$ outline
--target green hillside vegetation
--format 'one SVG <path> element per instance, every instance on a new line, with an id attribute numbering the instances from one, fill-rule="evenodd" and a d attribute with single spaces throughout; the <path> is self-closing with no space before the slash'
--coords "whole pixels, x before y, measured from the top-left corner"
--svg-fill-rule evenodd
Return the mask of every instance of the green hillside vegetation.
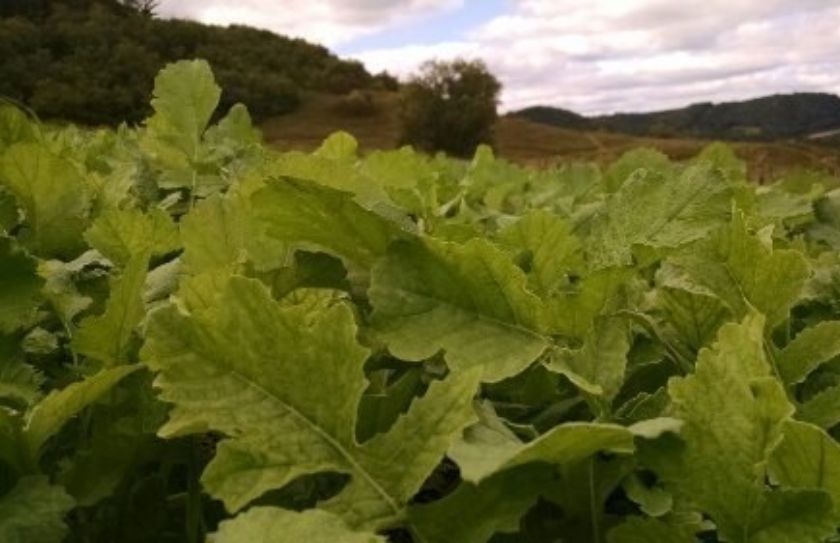
<path id="1" fill-rule="evenodd" d="M 531 107 L 513 113 L 529 120 L 566 128 L 605 130 L 642 136 L 715 138 L 730 140 L 747 140 L 770 141 L 794 138 L 805 138 L 816 133 L 840 128 L 840 96 L 822 93 L 795 93 L 786 95 L 776 95 L 734 102 L 694 104 L 683 108 L 645 113 L 621 113 L 603 116 L 584 117 L 565 109 L 542 106 Z"/>
<path id="2" fill-rule="evenodd" d="M 348 133 L 332 134 L 311 153 L 266 147 L 243 105 L 219 110 L 221 91 L 203 60 L 168 65 L 157 77 L 149 116 L 141 125 L 113 130 L 39 124 L 15 107 L 0 106 L 0 537 L 2 543 L 603 543 L 828 543 L 837 541 L 840 513 L 840 179 L 817 172 L 783 176 L 764 187 L 748 181 L 743 162 L 724 144 L 711 144 L 694 156 L 677 162 L 652 149 L 634 149 L 609 164 L 577 162 L 539 169 L 513 164 L 483 145 L 467 161 L 410 150 L 362 152 Z"/>
<path id="3" fill-rule="evenodd" d="M 221 101 L 225 108 L 242 101 L 257 119 L 293 111 L 297 107 L 302 91 L 345 93 L 353 89 L 371 87 L 377 82 L 360 63 L 339 59 L 324 47 L 243 26 L 219 27 L 187 21 L 154 18 L 115 0 L 4 0 L 0 5 L 0 96 L 28 106 L 44 119 L 70 121 L 93 125 L 112 125 L 137 122 L 147 117 L 154 76 L 165 63 L 184 58 L 204 57 L 210 61 L 224 90 Z M 384 84 L 394 84 L 386 76 Z"/>

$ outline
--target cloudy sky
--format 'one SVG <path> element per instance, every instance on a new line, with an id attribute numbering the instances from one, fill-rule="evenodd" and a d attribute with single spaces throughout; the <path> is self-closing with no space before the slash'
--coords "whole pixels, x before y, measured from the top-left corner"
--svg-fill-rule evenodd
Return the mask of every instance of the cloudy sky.
<path id="1" fill-rule="evenodd" d="M 556 105 L 588 114 L 661 109 L 702 101 L 720 101 L 796 91 L 822 91 L 840 93 L 840 0 L 319 0 L 161 0 L 160 14 L 218 24 L 242 23 L 323 43 L 342 56 L 362 60 L 372 72 L 384 69 L 402 77 L 412 72 L 423 60 L 433 58 L 474 57 L 483 58 L 504 84 L 502 107 L 508 110 L 536 104 Z"/>

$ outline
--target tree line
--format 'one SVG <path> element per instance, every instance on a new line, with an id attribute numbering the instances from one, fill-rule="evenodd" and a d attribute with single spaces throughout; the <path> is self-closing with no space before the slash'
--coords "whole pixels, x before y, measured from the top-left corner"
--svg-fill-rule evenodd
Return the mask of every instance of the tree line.
<path id="1" fill-rule="evenodd" d="M 219 27 L 183 20 L 160 19 L 153 16 L 155 2 L 132 0 L 3 0 L 0 4 L 0 96 L 27 106 L 42 117 L 97 125 L 139 121 L 148 114 L 148 103 L 155 75 L 166 63 L 185 58 L 202 57 L 212 63 L 224 92 L 223 107 L 242 101 L 257 119 L 292 111 L 298 105 L 302 92 L 309 90 L 338 93 L 384 85 L 396 86 L 395 80 L 386 74 L 374 76 L 359 62 L 340 59 L 322 46 L 244 26 Z"/>
<path id="2" fill-rule="evenodd" d="M 138 123 L 149 115 L 149 99 L 157 72 L 167 63 L 186 58 L 204 58 L 211 64 L 223 92 L 219 111 L 227 111 L 234 103 L 244 103 L 256 121 L 296 110 L 307 91 L 343 94 L 356 90 L 382 89 L 401 92 L 402 142 L 430 152 L 443 151 L 456 156 L 470 156 L 480 143 L 491 143 L 501 85 L 481 61 L 456 60 L 451 62 L 429 61 L 402 85 L 385 71 L 374 76 L 358 61 L 340 59 L 323 46 L 241 25 L 222 27 L 184 20 L 156 18 L 156 0 L 1 0 L 0 5 L 0 98 L 27 107 L 43 119 L 94 125 L 116 125 L 123 122 Z"/>

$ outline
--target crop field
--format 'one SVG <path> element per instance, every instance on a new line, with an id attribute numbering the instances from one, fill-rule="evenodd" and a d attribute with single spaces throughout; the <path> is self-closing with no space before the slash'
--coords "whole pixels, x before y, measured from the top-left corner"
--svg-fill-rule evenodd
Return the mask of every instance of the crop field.
<path id="1" fill-rule="evenodd" d="M 484 146 L 467 162 L 400 149 L 363 152 L 349 133 L 334 133 L 312 151 L 281 151 L 265 143 L 242 105 L 217 113 L 220 91 L 206 62 L 182 61 L 166 67 L 156 78 L 152 115 L 141 127 L 95 130 L 41 125 L 11 106 L 0 106 L 0 537 L 2 543 L 590 543 L 822 543 L 840 538 L 840 179 L 818 170 L 792 170 L 761 185 L 748 180 L 747 164 L 724 144 L 712 144 L 678 161 L 650 148 L 631 149 L 608 162 L 563 162 L 535 169 L 500 158 Z"/>

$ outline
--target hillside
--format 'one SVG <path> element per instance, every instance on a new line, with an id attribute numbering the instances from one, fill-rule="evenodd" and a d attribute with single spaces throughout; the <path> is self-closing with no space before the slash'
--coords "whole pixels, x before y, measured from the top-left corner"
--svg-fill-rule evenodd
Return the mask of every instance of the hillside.
<path id="1" fill-rule="evenodd" d="M 185 20 L 154 18 L 127 0 L 3 0 L 0 4 L 0 96 L 29 107 L 43 119 L 69 121 L 92 125 L 110 125 L 139 122 L 150 113 L 149 103 L 155 75 L 166 63 L 185 58 L 203 58 L 210 62 L 224 91 L 220 101 L 225 109 L 237 102 L 245 103 L 254 117 L 263 118 L 292 111 L 298 104 L 301 93 L 314 91 L 340 93 L 377 84 L 396 84 L 389 76 L 373 77 L 359 62 L 342 60 L 323 46 L 244 26 L 213 26 Z"/>
<path id="2" fill-rule="evenodd" d="M 566 128 L 584 128 L 599 129 L 644 136 L 715 138 L 721 139 L 771 141 L 781 139 L 797 139 L 840 128 L 840 96 L 822 93 L 797 93 L 763 97 L 745 101 L 695 104 L 682 108 L 646 113 L 622 113 L 604 116 L 585 117 L 564 109 L 544 106 L 532 107 L 517 111 L 513 115 L 533 121 Z"/>
<path id="3" fill-rule="evenodd" d="M 546 165 L 569 160 L 589 160 L 605 163 L 613 160 L 628 150 L 642 146 L 658 149 L 673 159 L 686 159 L 698 153 L 710 141 L 691 138 L 661 138 L 643 137 L 605 131 L 566 129 L 528 120 L 517 116 L 502 116 L 495 127 L 497 149 L 500 155 L 516 162 L 538 165 Z M 399 130 L 399 99 L 397 93 L 389 92 L 371 93 L 376 111 L 366 115 L 349 115 L 341 110 L 342 97 L 320 93 L 304 95 L 300 109 L 289 114 L 272 118 L 261 124 L 267 142 L 279 149 L 313 150 L 330 134 L 338 130 L 344 130 L 354 135 L 364 150 L 391 149 L 397 146 Z M 737 154 L 747 161 L 753 178 L 760 181 L 774 177 L 781 171 L 794 167 L 818 168 L 840 173 L 840 155 L 829 147 L 799 143 L 741 142 L 733 144 Z"/>

